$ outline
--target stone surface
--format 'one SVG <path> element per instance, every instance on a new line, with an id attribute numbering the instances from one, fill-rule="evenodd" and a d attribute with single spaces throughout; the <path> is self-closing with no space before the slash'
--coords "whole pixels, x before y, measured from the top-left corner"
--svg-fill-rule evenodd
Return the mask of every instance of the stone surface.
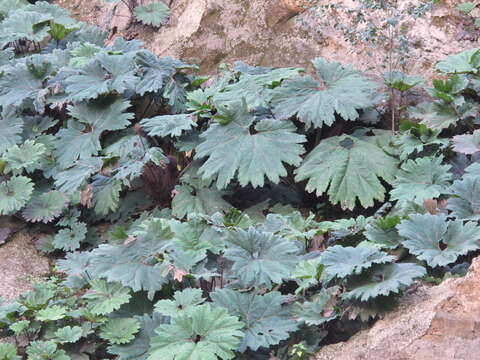
<path id="1" fill-rule="evenodd" d="M 360 69 L 369 71 L 374 75 L 382 74 L 387 49 L 378 48 L 374 51 L 363 44 L 353 45 L 345 40 L 341 33 L 332 26 L 335 21 L 345 25 L 353 19 L 347 12 L 338 10 L 327 17 L 314 9 L 305 11 L 313 1 L 306 0 L 170 0 L 172 13 L 167 24 L 157 29 L 130 22 L 129 10 L 121 3 L 109 4 L 101 0 L 57 0 L 57 3 L 72 10 L 73 15 L 82 20 L 111 29 L 111 39 L 118 35 L 128 38 L 140 38 L 158 55 L 169 56 L 192 60 L 200 64 L 204 73 L 216 73 L 219 64 L 242 60 L 254 65 L 267 66 L 301 66 L 309 69 L 310 60 L 318 56 L 351 64 Z M 458 1 L 446 0 L 436 5 L 435 10 L 424 17 L 416 19 L 406 19 L 405 30 L 415 38 L 411 60 L 407 67 L 412 74 L 422 74 L 428 78 L 432 77 L 434 64 L 446 56 L 478 45 L 478 37 L 469 30 L 469 17 L 463 16 L 454 8 Z M 419 0 L 399 0 L 399 5 L 405 7 L 412 3 L 420 4 Z M 350 6 L 356 3 L 352 0 L 339 0 L 338 4 Z"/>
<path id="2" fill-rule="evenodd" d="M 377 321 L 370 330 L 365 330 L 357 334 L 346 342 L 327 346 L 322 349 L 313 360 L 459 360 L 480 360 L 480 256 L 474 260 L 468 274 L 464 278 L 448 279 L 438 286 L 430 287 L 420 287 L 416 292 L 405 297 L 398 309 L 386 315 L 384 319 Z"/>

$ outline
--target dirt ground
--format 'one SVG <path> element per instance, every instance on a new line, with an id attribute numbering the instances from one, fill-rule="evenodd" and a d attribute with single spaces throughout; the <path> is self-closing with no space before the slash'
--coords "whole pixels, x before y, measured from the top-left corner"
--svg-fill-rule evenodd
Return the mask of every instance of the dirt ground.
<path id="1" fill-rule="evenodd" d="M 15 224 L 6 218 L 0 218 L 0 228 L 11 228 L 16 233 L 3 244 L 0 247 L 0 297 L 7 300 L 12 300 L 22 293 L 27 291 L 31 288 L 31 284 L 35 283 L 41 277 L 49 273 L 49 261 L 37 251 L 34 245 L 34 238 L 24 230 L 19 230 L 19 224 Z"/>

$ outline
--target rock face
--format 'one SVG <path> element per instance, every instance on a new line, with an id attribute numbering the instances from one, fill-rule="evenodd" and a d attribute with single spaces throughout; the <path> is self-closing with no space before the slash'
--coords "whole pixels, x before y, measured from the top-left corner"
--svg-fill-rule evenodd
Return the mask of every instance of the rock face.
<path id="1" fill-rule="evenodd" d="M 447 280 L 438 286 L 432 287 L 421 287 L 413 294 L 406 297 L 399 309 L 386 315 L 384 319 L 377 321 L 371 329 L 360 332 L 346 342 L 327 346 L 322 349 L 314 359 L 319 360 L 451 360 L 480 360 L 480 257 L 475 259 L 467 275 L 463 278 Z"/>
<path id="2" fill-rule="evenodd" d="M 113 30 L 111 36 L 121 35 L 127 38 L 140 38 L 159 55 L 190 59 L 200 64 L 204 73 L 216 73 L 219 64 L 242 60 L 253 65 L 268 66 L 299 66 L 308 67 L 311 59 L 319 56 L 353 65 L 358 68 L 378 74 L 385 70 L 380 67 L 385 63 L 386 49 L 378 48 L 373 51 L 362 43 L 355 45 L 345 41 L 341 32 L 333 27 L 333 23 L 346 24 L 353 18 L 346 11 L 330 13 L 328 17 L 317 9 L 307 10 L 315 0 L 163 0 L 171 5 L 172 12 L 168 23 L 159 29 L 129 23 L 130 13 L 123 3 L 109 4 L 103 0 L 57 0 L 57 4 L 71 9 L 76 18 Z M 435 6 L 435 10 L 424 17 L 407 19 L 403 29 L 416 40 L 411 49 L 411 60 L 407 67 L 412 74 L 421 74 L 429 78 L 433 73 L 432 68 L 435 63 L 449 54 L 476 47 L 478 34 L 472 34 L 468 17 L 455 10 L 457 0 L 444 0 Z M 412 3 L 419 5 L 421 0 L 399 0 L 399 5 L 405 7 Z M 352 0 L 337 0 L 338 4 L 348 6 L 356 3 Z M 319 4 L 328 3 L 323 0 Z"/>

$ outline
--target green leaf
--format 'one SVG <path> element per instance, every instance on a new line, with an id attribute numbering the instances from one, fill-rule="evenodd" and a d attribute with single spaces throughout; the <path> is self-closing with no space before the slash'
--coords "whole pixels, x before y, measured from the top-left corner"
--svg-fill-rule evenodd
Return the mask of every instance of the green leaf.
<path id="1" fill-rule="evenodd" d="M 407 91 L 414 87 L 423 83 L 423 78 L 420 76 L 408 75 L 400 71 L 393 71 L 388 73 L 387 73 L 384 80 L 387 86 L 393 89 L 403 92 Z"/>
<path id="2" fill-rule="evenodd" d="M 78 74 L 70 76 L 64 81 L 66 85 L 65 89 L 72 101 L 79 102 L 85 100 L 98 98 L 101 94 L 106 94 L 110 92 L 109 82 L 105 81 L 106 73 L 100 64 L 95 61 L 78 70 Z"/>
<path id="3" fill-rule="evenodd" d="M 114 311 L 119 309 L 121 305 L 128 303 L 131 297 L 129 289 L 117 283 L 109 283 L 104 280 L 92 280 L 90 283 L 91 288 L 85 294 L 83 298 L 87 300 L 89 310 L 96 315 L 106 315 Z"/>
<path id="4" fill-rule="evenodd" d="M 392 216 L 384 218 L 379 218 L 368 224 L 366 226 L 364 234 L 367 239 L 373 244 L 381 248 L 390 249 L 394 249 L 398 247 L 401 243 L 401 238 L 398 233 L 396 226 L 401 222 L 401 218 L 397 216 Z"/>
<path id="5" fill-rule="evenodd" d="M 345 67 L 336 62 L 329 63 L 320 57 L 312 61 L 312 62 L 322 83 L 309 76 L 299 77 L 284 81 L 282 85 L 274 90 L 272 102 L 274 115 L 280 119 L 286 119 L 295 115 L 308 126 L 321 127 L 325 124 L 329 126 L 334 124 L 336 112 L 345 120 L 354 120 L 358 118 L 359 114 L 357 110 L 367 108 L 373 105 L 373 94 L 378 86 L 349 66 Z"/>
<path id="6" fill-rule="evenodd" d="M 362 301 L 366 301 L 381 296 L 387 296 L 392 293 L 397 293 L 412 284 L 416 278 L 423 277 L 426 273 L 425 267 L 410 263 L 402 263 L 400 264 L 388 264 L 374 268 L 366 274 L 357 277 L 348 282 L 348 287 L 349 291 L 343 294 L 342 297 L 347 300 L 352 300 L 357 299 Z"/>
<path id="7" fill-rule="evenodd" d="M 453 55 L 448 56 L 445 60 L 441 61 L 436 65 L 436 69 L 441 72 L 446 73 L 471 73 L 475 74 L 478 72 L 478 68 L 480 64 L 478 62 L 478 57 L 480 53 L 480 49 L 472 49 Z"/>
<path id="8" fill-rule="evenodd" d="M 87 233 L 87 226 L 83 223 L 75 223 L 69 228 L 63 229 L 58 232 L 54 237 L 53 241 L 53 245 L 56 249 L 60 249 L 66 251 L 74 251 L 80 247 L 80 242 L 84 240 Z"/>
<path id="9" fill-rule="evenodd" d="M 474 3 L 470 2 L 466 2 L 464 3 L 458 4 L 456 7 L 457 10 L 466 14 L 470 13 L 476 6 Z"/>
<path id="10" fill-rule="evenodd" d="M 28 320 L 21 320 L 14 323 L 9 327 L 18 337 L 18 335 L 22 336 L 25 331 L 28 331 L 28 329 L 31 324 L 32 323 Z M 0 353 L 1 355 L 1 351 Z"/>
<path id="11" fill-rule="evenodd" d="M 55 181 L 55 185 L 58 189 L 60 191 L 67 194 L 71 194 L 78 190 L 82 184 L 84 184 L 89 177 L 93 174 L 101 170 L 103 163 L 101 158 L 89 157 L 77 161 L 72 164 L 65 170 L 61 171 L 54 175 Z"/>
<path id="12" fill-rule="evenodd" d="M 99 177 L 92 182 L 93 190 L 94 188 L 95 213 L 101 215 L 106 215 L 111 212 L 116 210 L 118 208 L 120 201 L 120 193 L 122 189 L 122 185 L 120 181 L 107 177 Z"/>
<path id="13" fill-rule="evenodd" d="M 84 124 L 88 124 L 92 132 L 96 132 L 99 136 L 104 131 L 110 131 L 123 129 L 130 125 L 130 120 L 134 119 L 134 114 L 125 112 L 131 105 L 129 101 L 118 98 L 111 102 L 97 101 L 91 101 L 87 103 L 82 103 L 68 106 L 67 109 L 71 117 Z"/>
<path id="14" fill-rule="evenodd" d="M 480 220 L 480 177 L 476 176 L 464 176 L 464 180 L 458 180 L 454 182 L 450 189 L 451 194 L 456 196 L 448 198 L 447 208 L 452 211 L 451 215 L 457 219 L 468 220 L 472 220 L 476 221 Z"/>
<path id="15" fill-rule="evenodd" d="M 30 173 L 39 168 L 39 162 L 42 157 L 45 153 L 47 149 L 42 143 L 37 143 L 33 140 L 26 140 L 23 144 L 19 145 L 13 145 L 12 147 L 8 148 L 3 157 L 4 160 L 7 161 L 7 172 L 10 171 L 17 173 L 21 172 L 21 170 L 25 169 Z"/>
<path id="16" fill-rule="evenodd" d="M 88 65 L 92 63 L 95 59 L 96 54 L 102 50 L 102 48 L 96 45 L 86 42 L 88 43 L 79 43 L 76 47 L 71 50 L 70 55 L 71 57 L 69 61 L 69 65 L 75 68 L 81 68 Z"/>
<path id="17" fill-rule="evenodd" d="M 134 335 L 140 330 L 140 325 L 137 319 L 131 318 L 113 318 L 108 320 L 101 328 L 99 334 L 101 338 L 106 340 L 110 342 L 110 344 L 124 344 L 128 343 L 136 337 Z"/>
<path id="18" fill-rule="evenodd" d="M 448 140 L 438 138 L 442 130 L 432 130 L 421 124 L 416 124 L 415 126 L 397 135 L 393 140 L 393 144 L 399 148 L 401 152 L 400 155 L 400 160 L 406 160 L 411 154 L 419 154 L 426 149 L 437 148 L 442 149 L 448 145 Z"/>
<path id="19" fill-rule="evenodd" d="M 205 140 L 197 147 L 196 158 L 208 158 L 200 168 L 199 172 L 204 179 L 217 177 L 216 184 L 218 189 L 225 188 L 236 177 L 242 187 L 251 183 L 253 187 L 264 186 L 266 177 L 274 183 L 278 183 L 282 177 L 287 175 L 287 171 L 283 163 L 298 166 L 302 160 L 300 156 L 305 151 L 301 143 L 306 141 L 305 136 L 297 134 L 295 126 L 289 122 L 283 122 L 273 119 L 263 119 L 254 125 L 254 116 L 248 113 L 245 102 L 236 104 L 231 110 L 223 110 L 223 115 L 231 121 L 227 125 L 213 124 L 200 137 Z"/>
<path id="20" fill-rule="evenodd" d="M 381 149 L 372 143 L 346 135 L 332 137 L 322 140 L 318 146 L 307 155 L 303 163 L 296 171 L 296 182 L 308 180 L 306 188 L 308 192 L 316 191 L 317 196 L 328 190 L 329 199 L 333 204 L 340 203 L 343 208 L 354 209 L 357 197 L 364 208 L 374 206 L 374 200 L 384 201 L 385 189 L 381 183 L 380 178 L 388 182 L 392 181 L 396 170 L 397 160 L 387 154 Z"/>
<path id="21" fill-rule="evenodd" d="M 268 232 L 259 231 L 252 227 L 247 230 L 236 230 L 228 239 L 228 244 L 224 254 L 225 258 L 233 262 L 231 271 L 234 278 L 238 278 L 244 287 L 255 286 L 264 286 L 271 288 L 273 284 L 281 284 L 284 279 L 290 276 L 298 261 L 297 256 L 299 249 L 295 243 Z"/>
<path id="22" fill-rule="evenodd" d="M 183 218 L 189 214 L 202 214 L 211 215 L 217 212 L 224 212 L 232 207 L 229 203 L 222 198 L 223 192 L 212 188 L 202 188 L 196 189 L 188 185 L 181 185 L 175 187 L 176 194 L 172 202 L 172 207 L 173 215 L 180 219 Z"/>
<path id="23" fill-rule="evenodd" d="M 320 262 L 322 257 L 317 257 L 312 259 L 302 261 L 298 263 L 294 271 L 291 276 L 298 283 L 298 287 L 295 293 L 298 294 L 307 289 L 318 284 L 320 280 L 320 277 L 323 271 L 323 266 Z"/>
<path id="24" fill-rule="evenodd" d="M 23 129 L 24 124 L 21 118 L 17 117 L 14 112 L 10 112 L 5 109 L 0 114 L 0 155 L 8 149 L 21 141 L 21 136 Z"/>
<path id="25" fill-rule="evenodd" d="M 237 349 L 243 334 L 240 329 L 244 326 L 236 317 L 228 315 L 225 309 L 217 308 L 213 308 L 208 304 L 205 305 L 201 305 L 183 312 L 172 318 L 170 325 L 160 325 L 156 331 L 157 335 L 152 339 L 149 360 L 213 360 L 220 359 L 224 360 L 233 359 L 235 355 L 234 351 Z"/>
<path id="26" fill-rule="evenodd" d="M 22 216 L 29 222 L 38 222 L 49 223 L 61 215 L 68 203 L 68 198 L 62 193 L 58 191 L 50 191 L 33 197 L 22 212 Z"/>
<path id="27" fill-rule="evenodd" d="M 70 166 L 78 159 L 86 159 L 96 154 L 101 150 L 100 137 L 104 131 L 110 131 L 122 129 L 129 125 L 129 120 L 133 118 L 133 113 L 124 113 L 130 106 L 130 102 L 118 99 L 112 102 L 95 101 L 68 106 L 69 115 L 78 121 L 70 120 L 67 129 L 62 129 L 57 133 L 58 137 L 55 154 L 61 167 L 66 168 Z"/>
<path id="28" fill-rule="evenodd" d="M 28 355 L 28 360 L 71 360 L 70 356 L 67 356 L 64 350 L 57 350 L 57 346 L 54 341 L 32 341 L 26 351 Z"/>
<path id="29" fill-rule="evenodd" d="M 46 322 L 49 321 L 54 321 L 62 319 L 66 317 L 67 313 L 67 308 L 63 306 L 57 305 L 53 305 L 38 311 L 36 317 L 37 320 Z"/>
<path id="30" fill-rule="evenodd" d="M 59 41 L 64 39 L 67 35 L 76 30 L 78 30 L 76 28 L 72 28 L 68 29 L 63 25 L 53 22 L 50 23 L 50 28 L 49 33 L 52 37 L 54 40 Z"/>
<path id="31" fill-rule="evenodd" d="M 2 30 L 0 38 L 0 44 L 5 45 L 8 43 L 23 39 L 38 42 L 43 41 L 48 35 L 49 25 L 49 21 L 51 18 L 48 14 L 32 11 L 27 11 L 25 7 L 24 9 L 11 12 L 7 18 L 2 23 Z"/>
<path id="32" fill-rule="evenodd" d="M 17 351 L 15 346 L 13 344 L 5 343 L 0 343 L 0 360 L 21 360 L 20 356 L 17 355 Z"/>
<path id="33" fill-rule="evenodd" d="M 440 130 L 448 127 L 457 123 L 460 119 L 459 115 L 453 106 L 449 104 L 444 103 L 440 102 L 423 102 L 413 108 L 409 108 L 408 115 L 413 118 L 421 120 L 421 123 L 427 126 L 432 129 L 436 130 Z"/>
<path id="34" fill-rule="evenodd" d="M 82 328 L 78 326 L 70 327 L 72 326 L 67 326 L 65 327 L 60 328 L 55 332 L 55 336 L 58 341 L 63 344 L 64 343 L 76 343 L 82 336 L 82 332 L 83 334 Z"/>
<path id="35" fill-rule="evenodd" d="M 324 266 L 324 271 L 331 278 L 335 277 L 344 278 L 350 275 L 357 275 L 377 264 L 383 264 L 395 261 L 395 257 L 390 255 L 375 248 L 363 247 L 345 247 L 338 245 L 334 245 L 322 253 L 321 258 L 321 262 Z"/>
<path id="36" fill-rule="evenodd" d="M 217 90 L 211 87 L 206 89 L 206 92 L 213 91 L 212 97 L 212 101 L 217 107 L 231 104 L 243 99 L 250 109 L 261 107 L 268 107 L 274 93 L 271 89 L 280 84 L 282 80 L 291 78 L 297 76 L 301 70 L 297 68 L 281 68 L 277 69 L 269 69 L 261 74 L 243 73 L 241 74 L 238 81 L 233 83 L 226 83 Z M 197 102 L 198 105 L 204 105 L 204 103 Z M 195 95 L 200 95 L 200 92 Z M 191 98 L 190 100 L 195 100 Z"/>
<path id="37" fill-rule="evenodd" d="M 480 151 L 480 130 L 476 130 L 471 134 L 458 135 L 453 137 L 453 147 L 455 151 L 464 154 L 470 155 Z"/>
<path id="38" fill-rule="evenodd" d="M 55 23 L 60 24 L 68 28 L 72 28 L 78 26 L 77 22 L 71 17 L 69 11 L 55 4 L 51 4 L 45 1 L 38 1 L 33 4 L 25 8 L 25 10 L 35 12 L 49 17 L 49 19 L 55 21 Z"/>
<path id="39" fill-rule="evenodd" d="M 156 136 L 165 137 L 169 136 L 173 137 L 181 135 L 183 131 L 189 130 L 197 126 L 191 115 L 187 114 L 182 114 L 180 115 L 168 115 L 158 116 L 151 118 L 143 119 L 140 123 L 143 129 L 147 132 L 149 136 Z"/>
<path id="40" fill-rule="evenodd" d="M 306 301 L 302 303 L 296 301 L 292 306 L 292 314 L 296 320 L 306 324 L 316 326 L 321 325 L 336 318 L 337 316 L 330 303 L 333 295 L 337 289 L 334 287 L 328 289 L 324 289 L 318 294 L 313 297 L 310 301 Z"/>
<path id="41" fill-rule="evenodd" d="M 294 320 L 290 319 L 282 304 L 284 297 L 277 291 L 271 292 L 264 295 L 257 295 L 253 293 L 243 293 L 229 289 L 223 289 L 213 292 L 211 296 L 215 306 L 226 308 L 230 314 L 238 317 L 241 321 L 245 323 L 244 336 L 238 350 L 243 353 L 248 347 L 254 351 L 261 347 L 268 348 L 288 338 L 290 333 L 297 329 L 297 325 Z"/>
<path id="42" fill-rule="evenodd" d="M 185 311 L 195 306 L 199 305 L 205 301 L 202 296 L 202 290 L 198 289 L 193 289 L 189 288 L 182 291 L 175 292 L 174 296 L 174 300 L 162 300 L 158 301 L 155 305 L 155 311 L 163 315 L 172 317 L 176 316 L 180 312 Z"/>
<path id="43" fill-rule="evenodd" d="M 412 201 L 419 205 L 423 205 L 424 200 L 438 198 L 441 194 L 445 193 L 449 186 L 452 179 L 452 175 L 449 171 L 452 165 L 442 165 L 443 157 L 429 157 L 419 158 L 415 160 L 408 160 L 402 165 L 400 170 L 397 174 L 393 184 L 394 189 L 390 193 L 392 200 L 398 200 L 402 202 Z"/>
<path id="44" fill-rule="evenodd" d="M 0 77 L 0 105 L 4 107 L 11 105 L 20 107 L 25 100 L 30 99 L 40 104 L 42 101 L 41 97 L 44 92 L 43 90 L 42 77 L 37 77 L 25 63 L 17 62 L 14 67 L 10 68 L 9 71 Z"/>
<path id="45" fill-rule="evenodd" d="M 167 57 L 159 58 L 148 50 L 138 52 L 136 60 L 141 69 L 142 75 L 136 86 L 136 92 L 142 96 L 148 92 L 155 92 L 162 89 L 167 80 L 171 78 L 176 73 L 177 69 L 185 68 L 190 66 L 180 61 Z"/>
<path id="46" fill-rule="evenodd" d="M 162 317 L 154 312 L 153 317 L 146 315 L 134 317 L 140 322 L 140 330 L 134 340 L 128 344 L 118 345 L 113 345 L 108 347 L 108 354 L 119 355 L 118 360 L 146 360 L 148 356 L 148 352 L 150 345 L 151 339 L 155 334 L 155 330 L 160 324 L 164 322 Z"/>
<path id="47" fill-rule="evenodd" d="M 33 191 L 34 186 L 29 178 L 22 176 L 15 176 L 6 181 L 0 182 L 0 215 L 11 215 L 16 212 L 23 208 L 30 198 Z"/>
<path id="48" fill-rule="evenodd" d="M 133 13 L 137 19 L 144 24 L 153 26 L 157 27 L 161 26 L 171 13 L 169 7 L 162 2 L 153 2 L 143 6 L 138 6 L 134 8 Z"/>
<path id="49" fill-rule="evenodd" d="M 54 153 L 57 159 L 58 164 L 63 170 L 73 165 L 77 159 L 86 160 L 90 158 L 101 150 L 101 145 L 99 140 L 100 134 L 89 130 L 87 126 L 70 120 L 67 128 L 60 129 L 57 135 L 57 140 Z"/>
<path id="50" fill-rule="evenodd" d="M 473 222 L 464 223 L 459 220 L 451 221 L 447 221 L 444 214 L 437 215 L 425 214 L 412 214 L 409 219 L 403 221 L 398 226 L 399 233 L 406 239 L 403 243 L 403 246 L 408 249 L 411 254 L 415 255 L 421 260 L 425 260 L 429 266 L 434 267 L 447 265 L 456 261 L 458 257 L 480 248 L 480 228 Z"/>
<path id="51" fill-rule="evenodd" d="M 159 269 L 154 266 L 157 264 L 156 256 L 164 251 L 165 248 L 173 236 L 169 228 L 162 219 L 153 219 L 147 227 L 147 230 L 140 235 L 131 243 L 123 245 L 101 245 L 92 251 L 91 270 L 97 277 L 104 277 L 111 281 L 117 281 L 121 283 L 125 286 L 129 286 L 135 291 L 145 290 L 152 294 L 160 289 L 166 280 L 162 275 Z"/>

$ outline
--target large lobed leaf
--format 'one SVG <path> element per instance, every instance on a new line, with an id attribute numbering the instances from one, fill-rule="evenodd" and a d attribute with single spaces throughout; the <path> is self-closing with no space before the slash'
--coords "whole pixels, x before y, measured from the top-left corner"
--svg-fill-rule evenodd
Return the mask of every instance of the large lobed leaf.
<path id="1" fill-rule="evenodd" d="M 305 136 L 297 134 L 295 126 L 289 122 L 284 122 L 273 119 L 264 119 L 255 124 L 253 115 L 248 112 L 245 102 L 233 104 L 232 109 L 224 110 L 224 117 L 230 121 L 227 125 L 215 124 L 211 125 L 209 129 L 199 136 L 204 140 L 196 149 L 196 158 L 208 158 L 198 171 L 204 179 L 216 177 L 216 184 L 219 189 L 225 188 L 236 177 L 242 187 L 251 184 L 256 187 L 265 185 L 265 176 L 274 183 L 279 183 L 280 177 L 288 175 L 284 163 L 296 166 L 302 161 L 300 156 L 305 151 L 301 143 L 306 141 Z"/>
<path id="2" fill-rule="evenodd" d="M 376 264 L 380 264 L 393 262 L 396 258 L 375 248 L 363 247 L 345 247 L 338 245 L 335 246 L 330 247 L 324 252 L 322 253 L 321 262 L 324 266 L 324 271 L 330 277 L 335 277 L 344 278 L 350 275 L 360 274 L 365 270 L 370 268 Z"/>
<path id="3" fill-rule="evenodd" d="M 233 261 L 233 265 L 231 271 L 234 278 L 238 278 L 243 286 L 265 286 L 270 288 L 274 284 L 280 284 L 294 269 L 298 261 L 297 256 L 299 249 L 297 245 L 292 241 L 280 237 L 268 232 L 259 231 L 252 227 L 247 230 L 240 229 L 235 232 L 229 237 L 227 248 L 224 255 L 228 260 Z"/>
<path id="4" fill-rule="evenodd" d="M 415 160 L 408 160 L 402 165 L 400 170 L 397 174 L 393 183 L 394 189 L 390 192 L 392 200 L 398 200 L 402 202 L 412 201 L 421 206 L 425 200 L 439 197 L 441 194 L 445 193 L 452 179 L 452 175 L 449 171 L 452 165 L 442 165 L 443 157 L 429 157 L 419 158 Z"/>
<path id="5" fill-rule="evenodd" d="M 285 297 L 276 291 L 268 293 L 264 295 L 257 295 L 253 293 L 243 293 L 230 289 L 222 289 L 210 294 L 215 305 L 221 307 L 226 308 L 231 315 L 237 316 L 241 321 L 245 323 L 244 336 L 238 350 L 243 353 L 248 347 L 255 352 L 261 347 L 268 348 L 288 338 L 290 333 L 297 329 L 297 325 L 295 321 L 289 318 L 288 313 L 282 306 Z"/>
<path id="6" fill-rule="evenodd" d="M 345 120 L 356 120 L 359 116 L 358 109 L 368 108 L 373 105 L 373 94 L 377 88 L 376 84 L 349 66 L 345 67 L 336 62 L 329 63 L 320 57 L 312 61 L 318 76 L 323 83 L 316 80 L 310 76 L 298 77 L 284 81 L 282 85 L 274 90 L 272 102 L 274 115 L 280 119 L 286 119 L 295 115 L 308 126 L 321 127 L 325 124 L 329 126 L 334 123 L 336 112 Z"/>
<path id="7" fill-rule="evenodd" d="M 392 181 L 396 171 L 397 160 L 387 154 L 379 147 L 369 142 L 348 135 L 329 137 L 324 140 L 311 152 L 307 155 L 303 163 L 296 171 L 296 181 L 308 180 L 306 190 L 310 192 L 316 191 L 317 197 L 328 190 L 329 199 L 333 204 L 340 203 L 343 208 L 354 209 L 357 198 L 363 207 L 372 207 L 375 200 L 384 201 L 385 189 L 381 183 L 380 178 L 388 182 Z"/>
<path id="8" fill-rule="evenodd" d="M 400 234 L 406 239 L 403 243 L 410 253 L 415 255 L 421 260 L 425 260 L 429 266 L 434 267 L 447 265 L 456 261 L 458 257 L 480 248 L 480 228 L 476 223 L 472 222 L 463 223 L 461 220 L 447 221 L 446 215 L 442 214 L 437 215 L 425 214 L 412 214 L 409 219 L 403 221 L 397 226 Z"/>
<path id="9" fill-rule="evenodd" d="M 243 325 L 236 317 L 228 315 L 227 310 L 220 308 L 214 308 L 209 304 L 195 307 L 179 314 L 171 319 L 171 323 L 167 325 L 160 325 L 156 330 L 157 335 L 152 338 L 149 360 L 215 360 L 220 359 L 224 360 L 233 359 L 235 356 L 234 350 L 238 348 L 241 339 L 243 335 L 241 331 Z"/>

